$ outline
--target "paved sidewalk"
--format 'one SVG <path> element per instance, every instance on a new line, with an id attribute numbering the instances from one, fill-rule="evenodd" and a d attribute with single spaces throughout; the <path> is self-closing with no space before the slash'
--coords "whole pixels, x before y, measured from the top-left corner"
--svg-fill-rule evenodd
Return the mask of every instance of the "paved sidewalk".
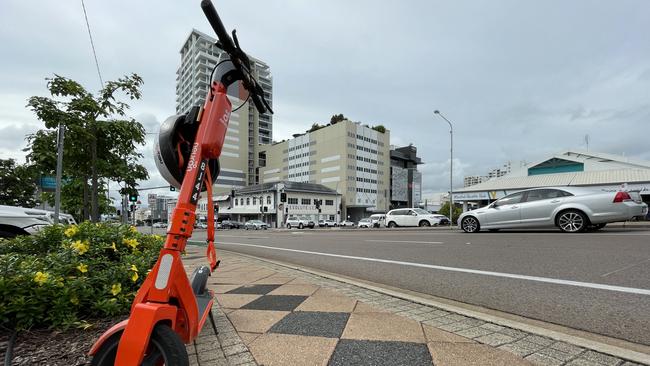
<path id="1" fill-rule="evenodd" d="M 456 314 L 433 307 L 407 301 L 355 286 L 237 254 L 220 251 L 221 266 L 209 280 L 209 287 L 215 291 L 217 301 L 213 307 L 219 335 L 215 336 L 209 324 L 205 326 L 195 346 L 187 346 L 192 365 L 429 365 L 514 365 L 631 366 L 636 364 L 572 345 Z M 189 273 L 198 265 L 205 263 L 204 247 L 188 246 L 184 261 Z"/>

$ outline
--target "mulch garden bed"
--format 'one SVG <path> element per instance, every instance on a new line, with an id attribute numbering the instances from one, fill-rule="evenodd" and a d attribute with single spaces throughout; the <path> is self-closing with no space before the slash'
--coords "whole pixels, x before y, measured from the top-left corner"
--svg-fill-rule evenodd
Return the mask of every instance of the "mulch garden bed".
<path id="1" fill-rule="evenodd" d="M 117 317 L 99 320 L 89 321 L 93 326 L 87 330 L 77 329 L 72 329 L 65 331 L 47 330 L 49 329 L 26 331 L 19 333 L 14 344 L 12 365 L 74 366 L 89 365 L 90 358 L 87 354 L 92 345 L 101 334 L 117 322 L 121 321 L 124 317 Z M 0 362 L 4 361 L 8 342 L 12 333 L 5 330 L 0 330 L 0 354 L 2 358 Z"/>

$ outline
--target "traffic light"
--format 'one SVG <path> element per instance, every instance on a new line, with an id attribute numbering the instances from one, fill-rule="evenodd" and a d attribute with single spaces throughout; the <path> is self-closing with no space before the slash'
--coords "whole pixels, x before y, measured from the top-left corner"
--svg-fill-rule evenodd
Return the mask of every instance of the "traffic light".
<path id="1" fill-rule="evenodd" d="M 130 211 L 134 212 L 136 210 L 137 206 L 135 204 L 131 204 L 133 205 L 130 205 Z"/>
<path id="2" fill-rule="evenodd" d="M 214 206 L 213 206 L 215 214 L 217 214 L 219 211 L 219 206 L 218 204 L 214 204 Z"/>
<path id="3" fill-rule="evenodd" d="M 287 194 L 285 192 L 281 192 L 280 197 L 280 202 L 284 202 L 283 203 L 287 201 Z"/>
<path id="4" fill-rule="evenodd" d="M 134 193 L 130 193 L 129 196 L 129 201 L 132 202 L 137 202 L 138 200 L 138 193 L 136 192 Z"/>
<path id="5" fill-rule="evenodd" d="M 169 189 L 171 189 L 169 190 L 173 192 L 176 191 L 176 187 L 170 185 Z"/>

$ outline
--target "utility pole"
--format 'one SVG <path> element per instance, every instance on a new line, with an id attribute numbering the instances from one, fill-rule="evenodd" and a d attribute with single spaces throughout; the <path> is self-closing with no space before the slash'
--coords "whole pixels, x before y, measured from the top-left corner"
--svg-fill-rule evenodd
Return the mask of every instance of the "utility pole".
<path id="1" fill-rule="evenodd" d="M 59 123 L 58 129 L 57 142 L 57 152 L 56 175 L 55 200 L 54 223 L 58 224 L 59 222 L 61 199 L 62 169 L 64 144 L 64 134 L 65 126 Z"/>

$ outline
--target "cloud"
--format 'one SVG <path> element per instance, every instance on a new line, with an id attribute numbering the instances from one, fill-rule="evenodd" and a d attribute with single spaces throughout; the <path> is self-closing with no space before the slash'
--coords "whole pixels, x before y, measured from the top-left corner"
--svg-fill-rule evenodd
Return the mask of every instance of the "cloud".
<path id="1" fill-rule="evenodd" d="M 383 124 L 391 130 L 392 144 L 415 144 L 423 161 L 423 187 L 430 191 L 447 191 L 449 142 L 448 125 L 432 112 L 439 108 L 454 124 L 454 179 L 461 187 L 463 174 L 480 175 L 508 161 L 536 160 L 567 148 L 583 147 L 585 134 L 590 136 L 592 150 L 650 159 L 644 134 L 650 119 L 650 45 L 646 37 L 650 3 L 640 0 L 595 3 L 587 0 L 531 2 L 504 0 L 477 3 L 413 1 L 407 3 L 334 0 L 315 4 L 296 0 L 276 2 L 254 1 L 246 6 L 231 0 L 216 3 L 227 28 L 236 28 L 243 48 L 270 65 L 274 82 L 274 139 L 280 140 L 307 129 L 314 122 L 326 122 L 336 112 L 369 124 Z M 93 91 L 100 87 L 79 2 L 41 1 L 36 11 L 30 2 L 10 0 L 0 4 L 0 40 L 7 51 L 0 60 L 0 129 L 8 134 L 0 143 L 0 155 L 22 157 L 17 136 L 39 121 L 24 106 L 29 95 L 47 95 L 43 78 L 59 73 L 81 82 Z M 108 2 L 86 2 L 103 78 L 110 81 L 133 71 L 144 77 L 143 98 L 133 102 L 130 114 L 142 122 L 150 133 L 175 109 L 175 86 L 180 47 L 193 27 L 212 34 L 197 4 L 165 0 L 152 4 L 120 0 Z M 149 149 L 144 164 L 151 169 Z M 155 170 L 150 170 L 153 184 L 157 181 Z"/>

